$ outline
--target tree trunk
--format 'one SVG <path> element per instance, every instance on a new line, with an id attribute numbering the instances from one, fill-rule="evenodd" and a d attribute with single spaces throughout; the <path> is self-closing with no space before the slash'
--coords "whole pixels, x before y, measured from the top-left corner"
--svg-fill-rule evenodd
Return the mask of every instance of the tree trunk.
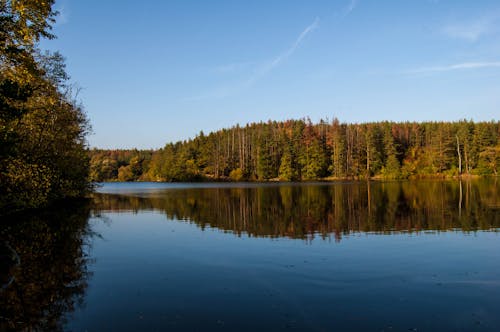
<path id="1" fill-rule="evenodd" d="M 458 172 L 459 176 L 461 175 L 462 171 L 462 159 L 460 149 L 459 138 L 457 134 L 456 137 L 457 145 L 458 163 Z"/>

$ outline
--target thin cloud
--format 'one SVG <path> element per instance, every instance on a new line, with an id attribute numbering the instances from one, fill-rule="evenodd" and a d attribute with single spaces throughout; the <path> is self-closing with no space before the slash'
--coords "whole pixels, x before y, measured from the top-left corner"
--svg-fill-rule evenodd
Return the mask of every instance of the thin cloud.
<path id="1" fill-rule="evenodd" d="M 58 13 L 58 15 L 56 17 L 56 23 L 53 25 L 56 26 L 60 26 L 68 23 L 69 22 L 70 14 L 66 3 L 62 3 L 56 10 Z"/>
<path id="2" fill-rule="evenodd" d="M 480 37 L 488 32 L 488 24 L 481 22 L 471 23 L 473 24 L 463 25 L 450 25 L 443 28 L 444 34 L 452 38 L 457 39 L 461 39 L 473 42 L 479 39 Z"/>
<path id="3" fill-rule="evenodd" d="M 350 14 L 356 7 L 358 3 L 358 0 L 351 0 L 347 7 L 344 10 L 343 15 L 344 17 Z"/>
<path id="4" fill-rule="evenodd" d="M 270 72 L 280 64 L 288 58 L 293 55 L 293 54 L 307 35 L 319 27 L 319 18 L 316 18 L 314 22 L 305 28 L 300 34 L 290 48 L 285 51 L 277 56 L 273 58 L 273 60 L 263 65 L 257 69 L 254 75 L 247 80 L 246 85 L 251 85 Z"/>
<path id="5" fill-rule="evenodd" d="M 474 42 L 478 40 L 482 37 L 494 31 L 500 18 L 498 15 L 490 16 L 484 16 L 474 20 L 462 22 L 452 23 L 447 25 L 442 28 L 442 33 L 451 38 L 465 40 L 470 42 Z"/>
<path id="6" fill-rule="evenodd" d="M 253 74 L 247 79 L 242 81 L 238 84 L 235 84 L 228 86 L 219 87 L 207 93 L 193 97 L 184 99 L 184 101 L 195 101 L 207 99 L 217 99 L 224 98 L 250 87 L 269 73 L 287 59 L 292 56 L 306 37 L 309 34 L 319 27 L 320 18 L 316 18 L 313 22 L 302 31 L 291 46 L 287 50 L 276 56 L 270 61 L 259 66 L 255 69 Z M 237 65 L 230 65 L 220 67 L 219 70 L 228 71 L 236 69 Z"/>
<path id="7" fill-rule="evenodd" d="M 431 73 L 440 72 L 446 72 L 460 70 L 485 69 L 483 68 L 500 68 L 500 62 L 467 62 L 463 63 L 455 64 L 445 66 L 441 66 L 427 67 L 419 68 L 405 72 L 408 74 Z"/>

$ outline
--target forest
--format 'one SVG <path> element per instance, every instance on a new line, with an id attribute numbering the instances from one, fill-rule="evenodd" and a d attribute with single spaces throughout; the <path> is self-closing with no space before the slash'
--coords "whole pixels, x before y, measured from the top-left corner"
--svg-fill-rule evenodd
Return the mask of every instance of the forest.
<path id="1" fill-rule="evenodd" d="M 498 176 L 500 164 L 500 121 L 476 122 L 464 120 L 455 122 L 378 122 L 359 124 L 340 123 L 336 118 L 330 122 L 322 120 L 314 124 L 308 119 L 282 121 L 273 121 L 254 123 L 220 130 L 207 135 L 201 132 L 193 139 L 167 144 L 159 150 L 90 150 L 90 176 L 92 181 L 299 181 L 348 179 L 400 179 L 469 176 Z"/>

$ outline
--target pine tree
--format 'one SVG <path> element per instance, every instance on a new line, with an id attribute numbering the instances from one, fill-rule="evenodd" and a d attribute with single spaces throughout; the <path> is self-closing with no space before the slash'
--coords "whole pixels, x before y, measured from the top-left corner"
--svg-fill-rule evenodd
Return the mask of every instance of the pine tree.
<path id="1" fill-rule="evenodd" d="M 332 152 L 331 155 L 331 165 L 329 170 L 334 177 L 340 178 L 345 177 L 346 173 L 346 144 L 345 131 L 346 125 L 340 125 L 338 120 L 335 119 L 331 127 L 329 141 L 330 147 Z"/>
<path id="2" fill-rule="evenodd" d="M 298 179 L 298 175 L 297 173 L 293 155 L 291 151 L 291 148 L 287 148 L 289 149 L 286 149 L 282 156 L 280 165 L 279 170 L 279 176 L 280 180 L 287 181 L 294 181 Z"/>
<path id="3" fill-rule="evenodd" d="M 397 158 L 397 151 L 395 141 L 389 124 L 386 124 L 384 134 L 384 144 L 385 164 L 382 170 L 382 174 L 384 178 L 391 179 L 396 179 L 400 177 L 400 164 Z"/>

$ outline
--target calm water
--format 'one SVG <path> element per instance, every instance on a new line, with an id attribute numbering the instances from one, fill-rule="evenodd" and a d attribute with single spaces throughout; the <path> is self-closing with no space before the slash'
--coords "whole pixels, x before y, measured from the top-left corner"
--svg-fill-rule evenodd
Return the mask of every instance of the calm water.
<path id="1" fill-rule="evenodd" d="M 138 331 L 232 331 L 282 330 L 339 331 L 500 331 L 500 182 L 494 179 L 472 182 L 420 182 L 308 184 L 192 184 L 112 183 L 103 185 L 90 204 L 76 203 L 32 215 L 17 216 L 3 222 L 0 240 L 19 255 L 20 263 L 3 264 L 3 288 L 0 292 L 0 330 Z"/>

